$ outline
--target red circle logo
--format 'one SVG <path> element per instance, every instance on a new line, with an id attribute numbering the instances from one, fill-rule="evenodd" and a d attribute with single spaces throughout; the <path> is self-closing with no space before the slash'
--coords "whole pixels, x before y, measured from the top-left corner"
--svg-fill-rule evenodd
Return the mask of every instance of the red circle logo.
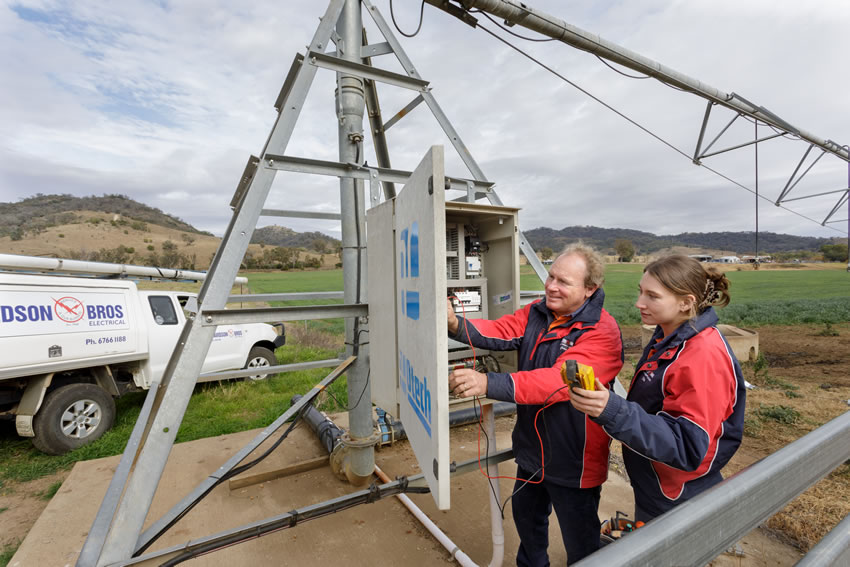
<path id="1" fill-rule="evenodd" d="M 71 323 L 81 320 L 85 312 L 82 302 L 75 298 L 71 297 L 63 297 L 58 300 L 54 299 L 54 310 L 56 315 L 60 320 Z"/>

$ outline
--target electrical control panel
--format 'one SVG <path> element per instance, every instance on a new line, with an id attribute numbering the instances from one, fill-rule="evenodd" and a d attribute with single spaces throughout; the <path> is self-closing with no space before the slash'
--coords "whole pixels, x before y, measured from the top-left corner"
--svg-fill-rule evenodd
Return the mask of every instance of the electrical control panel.
<path id="1" fill-rule="evenodd" d="M 471 400 L 451 400 L 447 377 L 452 368 L 467 367 L 482 371 L 511 370 L 516 366 L 514 352 L 487 352 L 447 338 L 447 297 L 453 309 L 468 319 L 495 318 L 514 312 L 519 306 L 519 260 L 517 209 L 446 200 L 444 175 L 442 149 L 434 145 L 397 196 L 367 210 L 370 391 L 375 405 L 400 419 L 439 510 L 450 506 L 449 412 L 451 403 L 471 404 Z"/>
<path id="2" fill-rule="evenodd" d="M 517 240 L 517 220 L 516 209 L 451 201 L 446 203 L 446 271 L 447 293 L 456 314 L 467 319 L 494 319 L 514 311 L 519 307 L 519 256 Z M 514 352 L 492 352 L 482 349 L 473 349 L 463 343 L 449 339 L 449 370 L 459 361 L 466 361 L 467 366 L 485 372 L 490 368 L 508 371 L 516 366 Z"/>
<path id="3" fill-rule="evenodd" d="M 456 314 L 467 319 L 495 319 L 519 309 L 519 259 L 517 209 L 473 203 L 446 201 L 444 209 L 445 227 L 444 253 L 432 263 L 420 262 L 417 269 L 423 274 L 427 270 L 445 269 L 445 297 L 449 299 Z M 385 300 L 399 295 L 400 291 L 387 275 L 398 270 L 398 266 L 386 266 L 385 259 L 399 255 L 395 241 L 401 242 L 393 230 L 393 206 L 387 203 L 369 211 L 369 241 L 370 365 L 372 376 L 371 389 L 374 403 L 392 415 L 399 416 L 400 404 L 395 348 L 384 348 L 397 342 L 396 312 L 404 308 L 401 304 L 387 305 Z M 445 378 L 451 370 L 462 367 L 473 368 L 480 371 L 511 371 L 516 369 L 516 355 L 514 351 L 490 351 L 472 347 L 448 338 L 448 364 L 441 379 Z M 434 309 L 445 309 L 445 304 L 437 304 Z M 449 403 L 456 404 L 458 400 L 451 399 Z"/>

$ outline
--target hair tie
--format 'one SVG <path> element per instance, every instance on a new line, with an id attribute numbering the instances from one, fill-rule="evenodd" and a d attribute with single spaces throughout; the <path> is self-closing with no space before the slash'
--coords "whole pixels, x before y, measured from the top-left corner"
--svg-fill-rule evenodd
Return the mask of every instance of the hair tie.
<path id="1" fill-rule="evenodd" d="M 703 300 L 699 303 L 698 308 L 701 310 L 711 305 L 715 302 L 720 299 L 720 291 L 716 291 L 714 282 L 711 278 L 707 278 L 704 291 L 704 296 Z"/>

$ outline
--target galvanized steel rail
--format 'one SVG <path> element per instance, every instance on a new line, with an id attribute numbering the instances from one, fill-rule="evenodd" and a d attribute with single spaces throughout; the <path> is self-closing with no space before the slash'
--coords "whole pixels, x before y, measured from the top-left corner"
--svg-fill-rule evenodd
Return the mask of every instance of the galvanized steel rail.
<path id="1" fill-rule="evenodd" d="M 710 489 L 657 518 L 639 530 L 603 548 L 576 564 L 582 567 L 675 566 L 703 566 L 850 457 L 850 410 L 812 432 L 743 470 Z M 831 556 L 842 557 L 850 540 L 847 536 L 848 524 L 846 519 L 839 526 L 839 533 L 832 537 L 838 542 L 830 552 Z"/>

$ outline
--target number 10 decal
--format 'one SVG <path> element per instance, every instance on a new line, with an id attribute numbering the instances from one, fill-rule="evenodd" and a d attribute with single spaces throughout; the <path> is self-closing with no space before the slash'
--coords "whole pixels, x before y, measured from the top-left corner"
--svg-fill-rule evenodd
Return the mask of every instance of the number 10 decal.
<path id="1" fill-rule="evenodd" d="M 410 227 L 402 230 L 400 236 L 402 243 L 400 250 L 400 280 L 419 278 L 419 231 L 418 222 L 414 221 Z M 401 288 L 400 295 L 402 312 L 410 319 L 418 321 L 420 312 L 420 299 L 418 291 L 408 291 Z"/>

